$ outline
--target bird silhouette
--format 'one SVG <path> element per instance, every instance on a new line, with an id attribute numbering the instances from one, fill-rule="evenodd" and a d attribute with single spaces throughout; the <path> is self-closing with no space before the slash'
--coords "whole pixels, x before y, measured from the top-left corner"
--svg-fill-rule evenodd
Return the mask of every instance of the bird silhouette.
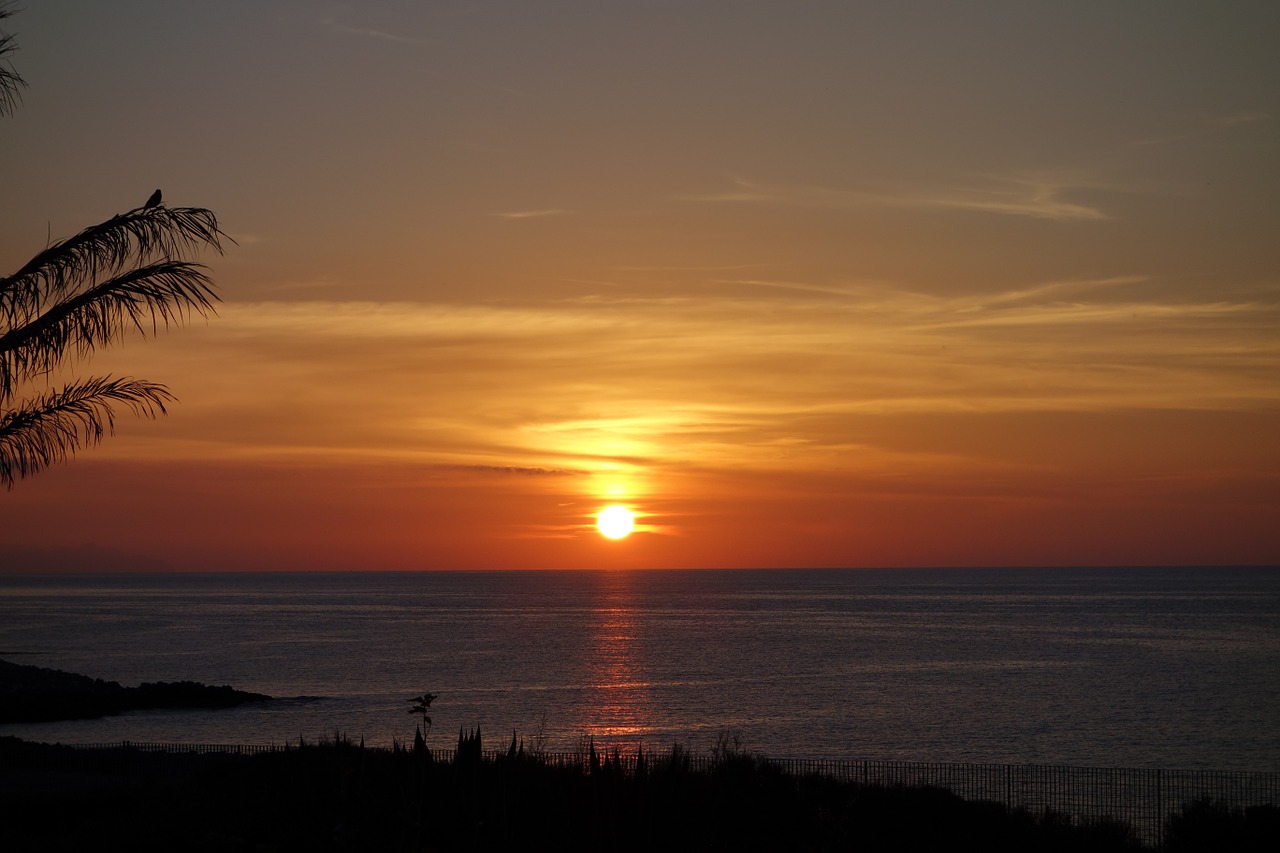
<path id="1" fill-rule="evenodd" d="M 144 206 L 144 209 L 152 208 L 160 205 L 161 203 L 162 194 L 160 189 L 156 189 L 153 194 L 149 197 Z"/>

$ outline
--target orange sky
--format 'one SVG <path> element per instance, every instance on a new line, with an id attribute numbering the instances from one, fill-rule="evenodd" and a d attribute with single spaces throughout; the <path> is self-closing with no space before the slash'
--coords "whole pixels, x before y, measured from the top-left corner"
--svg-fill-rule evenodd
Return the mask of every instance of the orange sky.
<path id="1" fill-rule="evenodd" d="M 0 213 L 0 270 L 12 271 L 47 242 L 140 203 L 159 185 L 171 204 L 211 207 L 240 244 L 210 263 L 224 300 L 217 317 L 151 340 L 133 339 L 75 368 L 167 382 L 182 402 L 158 422 L 121 417 L 117 437 L 0 495 L 0 568 L 286 569 L 1280 563 L 1280 81 L 1280 7 L 1270 3 L 570 3 L 187 4 L 50 0 L 7 21 L 22 47 L 14 62 L 31 85 L 15 115 L 1 119 L 9 202 Z M 639 531 L 615 543 L 596 534 L 592 516 L 609 501 L 639 512 Z"/>

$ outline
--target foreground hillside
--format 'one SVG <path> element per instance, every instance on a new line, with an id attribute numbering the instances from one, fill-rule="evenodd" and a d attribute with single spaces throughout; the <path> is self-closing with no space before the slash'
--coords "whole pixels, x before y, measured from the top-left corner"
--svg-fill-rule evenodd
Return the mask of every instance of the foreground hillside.
<path id="1" fill-rule="evenodd" d="M 1125 824 L 1107 821 L 1080 825 L 1054 813 L 1034 815 L 990 802 L 968 802 L 940 789 L 872 786 L 785 774 L 760 759 L 728 754 L 707 770 L 694 770 L 681 750 L 629 763 L 586 755 L 578 766 L 551 765 L 518 751 L 481 757 L 478 740 L 463 739 L 455 760 L 432 759 L 426 750 L 373 750 L 342 741 L 250 755 L 146 753 L 130 749 L 78 750 L 0 738 L 0 802 L 4 802 L 6 850 L 87 850 L 424 851 L 546 849 L 573 851 L 759 850 L 764 851 L 1134 851 L 1143 849 Z M 1170 850 L 1280 850 L 1280 811 L 1272 807 L 1245 812 L 1202 804 L 1171 819 L 1166 835 Z"/>

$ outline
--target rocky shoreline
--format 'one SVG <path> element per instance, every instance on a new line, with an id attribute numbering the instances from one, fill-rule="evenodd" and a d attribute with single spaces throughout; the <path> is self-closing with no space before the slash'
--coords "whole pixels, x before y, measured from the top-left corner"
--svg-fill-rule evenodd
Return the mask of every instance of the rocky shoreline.
<path id="1" fill-rule="evenodd" d="M 190 681 L 170 682 L 146 682 L 134 687 L 123 686 L 118 683 L 62 671 L 0 660 L 0 723 L 26 723 L 99 718 L 137 710 L 196 708 L 228 708 L 251 702 L 269 701 L 271 696 L 238 690 L 228 686 L 212 686 Z"/>

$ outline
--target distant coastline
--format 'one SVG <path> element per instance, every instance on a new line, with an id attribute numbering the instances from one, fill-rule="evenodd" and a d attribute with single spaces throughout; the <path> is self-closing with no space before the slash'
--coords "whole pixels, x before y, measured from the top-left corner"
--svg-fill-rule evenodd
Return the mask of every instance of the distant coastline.
<path id="1" fill-rule="evenodd" d="M 187 708 L 228 708 L 252 702 L 269 701 L 271 696 L 238 690 L 228 686 L 211 686 L 189 681 L 143 683 L 136 687 L 125 687 L 114 681 L 106 681 L 83 675 L 0 660 L 0 723 L 26 723 L 99 718 L 136 710 Z"/>

